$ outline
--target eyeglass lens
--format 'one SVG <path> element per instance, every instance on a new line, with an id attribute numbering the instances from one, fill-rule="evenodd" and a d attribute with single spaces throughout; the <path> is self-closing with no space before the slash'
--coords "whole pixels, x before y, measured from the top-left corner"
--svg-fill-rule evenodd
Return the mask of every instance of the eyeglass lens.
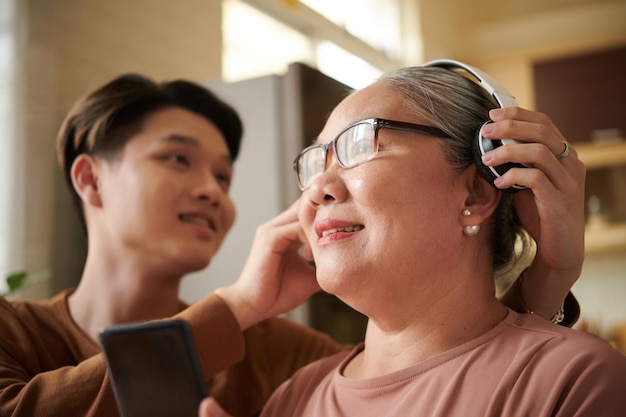
<path id="1" fill-rule="evenodd" d="M 313 179 L 323 173 L 326 167 L 327 152 L 326 149 L 332 146 L 334 156 L 339 164 L 345 168 L 353 167 L 362 163 L 372 158 L 376 152 L 376 134 L 374 124 L 370 121 L 363 121 L 348 128 L 327 145 L 319 145 L 310 147 L 301 154 L 297 163 L 298 175 L 301 188 L 303 189 L 308 187 Z"/>

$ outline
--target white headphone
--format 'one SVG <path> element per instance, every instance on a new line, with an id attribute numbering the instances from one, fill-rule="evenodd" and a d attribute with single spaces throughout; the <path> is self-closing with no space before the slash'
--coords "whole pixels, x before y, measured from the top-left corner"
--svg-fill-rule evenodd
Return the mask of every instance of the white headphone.
<path id="1" fill-rule="evenodd" d="M 476 68 L 458 61 L 446 59 L 441 59 L 428 62 L 423 65 L 425 67 L 438 67 L 453 70 L 459 69 L 468 73 L 476 80 L 478 85 L 488 92 L 495 100 L 498 104 L 500 108 L 509 107 L 517 107 L 518 104 L 514 96 L 497 81 L 486 73 Z M 519 142 L 512 139 L 501 139 L 497 140 L 484 138 L 481 133 L 482 125 L 476 134 L 476 138 L 473 150 L 473 156 L 475 161 L 482 176 L 492 184 L 495 179 L 503 175 L 510 169 L 514 167 L 524 167 L 524 165 L 517 163 L 508 163 L 493 167 L 484 165 L 481 158 L 485 153 L 500 146 Z M 515 185 L 505 191 L 517 191 L 527 188 L 517 185 Z M 483 124 L 492 123 L 489 119 Z"/>

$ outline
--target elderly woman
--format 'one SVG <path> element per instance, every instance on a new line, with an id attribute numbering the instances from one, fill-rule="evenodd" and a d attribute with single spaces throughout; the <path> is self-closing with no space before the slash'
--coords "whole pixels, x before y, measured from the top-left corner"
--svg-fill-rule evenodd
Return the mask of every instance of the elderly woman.
<path id="1" fill-rule="evenodd" d="M 516 167 L 495 180 L 501 189 L 516 185 L 533 188 L 536 195 L 559 195 L 572 186 L 565 166 L 580 163 L 576 158 L 562 157 L 563 138 L 545 116 L 513 107 L 490 111 L 498 105 L 475 82 L 447 68 L 415 67 L 395 71 L 348 97 L 334 109 L 315 145 L 304 150 L 295 161 L 302 193 L 298 215 L 315 259 L 319 286 L 369 317 L 365 341 L 349 353 L 341 353 L 304 368 L 278 390 L 270 400 L 262 416 L 515 416 L 618 416 L 626 409 L 623 387 L 626 383 L 626 359 L 598 337 L 556 325 L 532 315 L 516 313 L 502 305 L 494 295 L 494 277 L 521 263 L 530 247 L 528 233 L 541 233 L 541 226 L 529 222 L 528 231 L 521 227 L 517 215 L 530 216 L 534 213 L 516 213 L 512 193 L 504 193 L 484 179 L 473 160 L 472 149 L 476 134 L 485 120 L 492 119 L 490 136 L 536 142 L 538 147 L 513 144 L 497 148 L 498 159 L 507 151 L 522 163 L 532 160 L 529 152 L 536 152 L 534 167 Z M 515 241 L 525 244 L 516 252 Z"/>

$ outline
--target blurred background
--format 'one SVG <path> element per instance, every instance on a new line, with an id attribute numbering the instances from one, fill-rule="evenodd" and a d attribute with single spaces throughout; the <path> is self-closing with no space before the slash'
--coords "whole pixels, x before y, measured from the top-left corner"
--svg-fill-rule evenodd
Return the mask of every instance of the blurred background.
<path id="1" fill-rule="evenodd" d="M 216 287 L 235 281 L 247 254 L 256 227 L 286 207 L 299 194 L 291 170 L 291 160 L 320 130 L 326 115 L 349 89 L 367 85 L 382 72 L 439 58 L 450 58 L 467 62 L 491 74 L 512 92 L 522 106 L 548 113 L 577 150 L 588 168 L 586 258 L 582 276 L 573 289 L 583 309 L 578 327 L 601 335 L 624 351 L 626 318 L 626 41 L 626 0 L 337 0 L 0 0 L 0 277 L 22 270 L 30 273 L 24 288 L 10 296 L 37 299 L 77 285 L 87 248 L 56 164 L 55 137 L 61 121 L 73 102 L 88 91 L 124 72 L 139 72 L 161 81 L 182 77 L 210 86 L 241 111 L 246 130 L 232 191 L 240 212 L 237 223 L 211 267 L 184 280 L 182 298 L 192 302 Z M 327 330 L 342 340 L 353 341 L 362 331 L 360 319 L 339 303 L 322 295 L 292 314 L 295 318 Z M 0 280 L 0 293 L 9 290 L 5 281 Z"/>

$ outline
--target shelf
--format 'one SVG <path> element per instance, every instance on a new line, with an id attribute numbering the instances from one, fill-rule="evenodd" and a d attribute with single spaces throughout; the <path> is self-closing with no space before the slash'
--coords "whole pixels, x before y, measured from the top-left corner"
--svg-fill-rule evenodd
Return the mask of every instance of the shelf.
<path id="1" fill-rule="evenodd" d="M 626 252 L 626 222 L 613 222 L 603 218 L 592 216 L 587 221 L 585 233 L 585 254 Z M 626 141 L 616 141 L 610 143 L 600 144 L 578 142 L 573 145 L 577 152 L 580 159 L 585 163 L 588 173 L 588 180 L 591 174 L 589 170 L 608 168 L 626 167 Z M 617 198 L 614 193 L 611 198 L 616 205 L 623 201 L 623 197 Z M 618 186 L 619 190 L 613 190 L 613 193 L 618 192 L 623 196 L 624 189 Z M 617 181 L 615 176 L 611 183 Z M 598 186 L 596 178 L 596 187 Z"/>
<path id="2" fill-rule="evenodd" d="M 611 223 L 598 219 L 594 219 L 597 221 L 591 221 L 586 225 L 585 238 L 585 254 L 593 253 L 616 252 L 621 252 L 626 251 L 626 223 Z"/>
<path id="3" fill-rule="evenodd" d="M 588 169 L 611 167 L 626 165 L 626 142 L 620 142 L 603 144 L 583 143 L 574 143 L 573 146 L 576 150 L 580 159 L 583 161 Z"/>

